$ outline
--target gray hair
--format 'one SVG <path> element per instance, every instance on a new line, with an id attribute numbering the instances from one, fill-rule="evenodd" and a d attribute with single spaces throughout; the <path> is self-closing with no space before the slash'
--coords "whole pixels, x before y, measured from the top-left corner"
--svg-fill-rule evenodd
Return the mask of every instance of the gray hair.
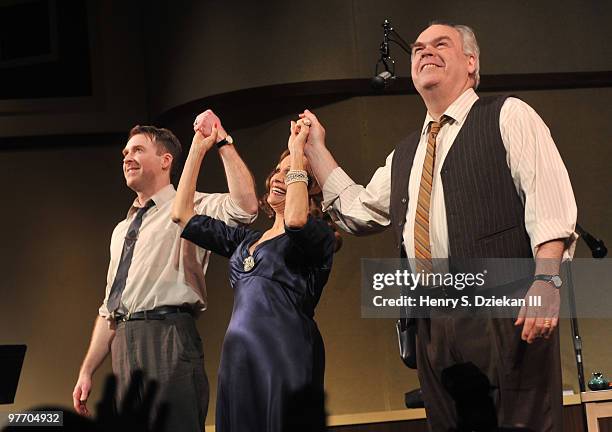
<path id="1" fill-rule="evenodd" d="M 429 26 L 436 25 L 442 25 L 450 27 L 458 31 L 462 40 L 463 51 L 465 55 L 473 55 L 475 59 L 475 69 L 472 75 L 474 82 L 474 89 L 478 88 L 480 81 L 480 73 L 479 75 L 480 68 L 479 59 L 480 51 L 474 31 L 469 26 L 463 25 L 458 25 L 442 21 L 432 21 Z"/>

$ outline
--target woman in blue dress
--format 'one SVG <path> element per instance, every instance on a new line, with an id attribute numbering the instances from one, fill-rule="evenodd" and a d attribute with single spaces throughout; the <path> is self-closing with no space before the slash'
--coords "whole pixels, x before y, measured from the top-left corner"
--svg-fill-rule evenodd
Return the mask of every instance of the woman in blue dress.
<path id="1" fill-rule="evenodd" d="M 315 309 L 331 270 L 332 260 L 337 244 L 335 231 L 321 216 L 320 208 L 321 191 L 310 171 L 303 151 L 309 128 L 309 121 L 304 119 L 292 124 L 287 150 L 266 182 L 267 193 L 261 201 L 273 218 L 273 226 L 263 233 L 243 227 L 230 227 L 218 220 L 193 213 L 193 200 L 198 172 L 204 155 L 216 141 L 216 128 L 206 139 L 197 131 L 183 171 L 174 205 L 173 220 L 184 227 L 182 237 L 206 249 L 229 258 L 230 282 L 234 292 L 233 312 L 223 343 L 218 380 L 216 412 L 216 428 L 217 432 L 238 431 L 317 431 L 325 429 L 324 394 L 324 371 L 325 361 L 323 341 L 313 317 Z"/>

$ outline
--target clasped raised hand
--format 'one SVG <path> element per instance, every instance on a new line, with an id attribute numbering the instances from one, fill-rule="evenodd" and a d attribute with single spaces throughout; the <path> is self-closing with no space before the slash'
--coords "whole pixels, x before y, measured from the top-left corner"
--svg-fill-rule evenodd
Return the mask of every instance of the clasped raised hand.
<path id="1" fill-rule="evenodd" d="M 288 147 L 289 151 L 293 154 L 297 152 L 303 153 L 305 144 L 309 135 L 310 125 L 311 127 L 311 122 L 308 118 L 304 118 L 297 121 L 291 121 L 290 126 L 290 135 L 288 141 Z"/>
<path id="2" fill-rule="evenodd" d="M 198 151 L 202 150 L 207 152 L 211 149 L 213 145 L 217 142 L 218 131 L 216 127 L 217 126 L 213 126 L 209 135 L 205 137 L 198 129 L 195 133 L 192 140 L 192 144 L 191 151 Z"/>
<path id="3" fill-rule="evenodd" d="M 196 117 L 193 124 L 194 132 L 198 131 L 205 137 L 211 136 L 213 125 L 218 129 L 218 134 L 220 139 L 226 138 L 227 133 L 223 127 L 220 119 L 212 110 L 208 109 Z"/>

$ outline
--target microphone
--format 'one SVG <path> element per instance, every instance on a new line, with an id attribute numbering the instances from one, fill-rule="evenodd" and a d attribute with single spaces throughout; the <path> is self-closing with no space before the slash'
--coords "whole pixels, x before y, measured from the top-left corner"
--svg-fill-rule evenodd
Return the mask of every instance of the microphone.
<path id="1" fill-rule="evenodd" d="M 406 53 L 410 55 L 410 45 L 406 43 L 404 39 L 393 29 L 389 20 L 385 19 L 382 25 L 383 29 L 383 40 L 379 48 L 380 57 L 375 68 L 375 75 L 371 80 L 371 86 L 376 90 L 382 90 L 390 86 L 394 81 L 396 77 L 395 72 L 395 61 L 390 56 L 390 43 L 394 43 Z M 384 71 L 378 73 L 380 64 L 384 67 Z"/>
<path id="2" fill-rule="evenodd" d="M 595 238 L 578 224 L 576 224 L 576 231 L 583 239 L 591 251 L 593 258 L 604 258 L 607 254 L 608 251 L 603 241 Z"/>
<path id="3" fill-rule="evenodd" d="M 371 86 L 377 90 L 381 90 L 387 88 L 393 81 L 396 77 L 390 72 L 386 70 L 374 76 L 371 80 Z"/>

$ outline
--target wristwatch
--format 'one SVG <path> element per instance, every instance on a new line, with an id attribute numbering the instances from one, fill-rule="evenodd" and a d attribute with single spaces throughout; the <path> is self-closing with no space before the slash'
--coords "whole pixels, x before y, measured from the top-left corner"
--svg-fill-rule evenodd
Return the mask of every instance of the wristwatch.
<path id="1" fill-rule="evenodd" d="M 552 283 L 555 288 L 559 289 L 562 285 L 562 280 L 559 275 L 551 275 L 539 274 L 534 276 L 534 280 L 539 280 L 548 282 Z"/>
<path id="2" fill-rule="evenodd" d="M 216 143 L 217 148 L 221 148 L 223 146 L 227 144 L 233 144 L 233 139 L 230 135 L 226 135 L 226 137 L 220 141 Z"/>

